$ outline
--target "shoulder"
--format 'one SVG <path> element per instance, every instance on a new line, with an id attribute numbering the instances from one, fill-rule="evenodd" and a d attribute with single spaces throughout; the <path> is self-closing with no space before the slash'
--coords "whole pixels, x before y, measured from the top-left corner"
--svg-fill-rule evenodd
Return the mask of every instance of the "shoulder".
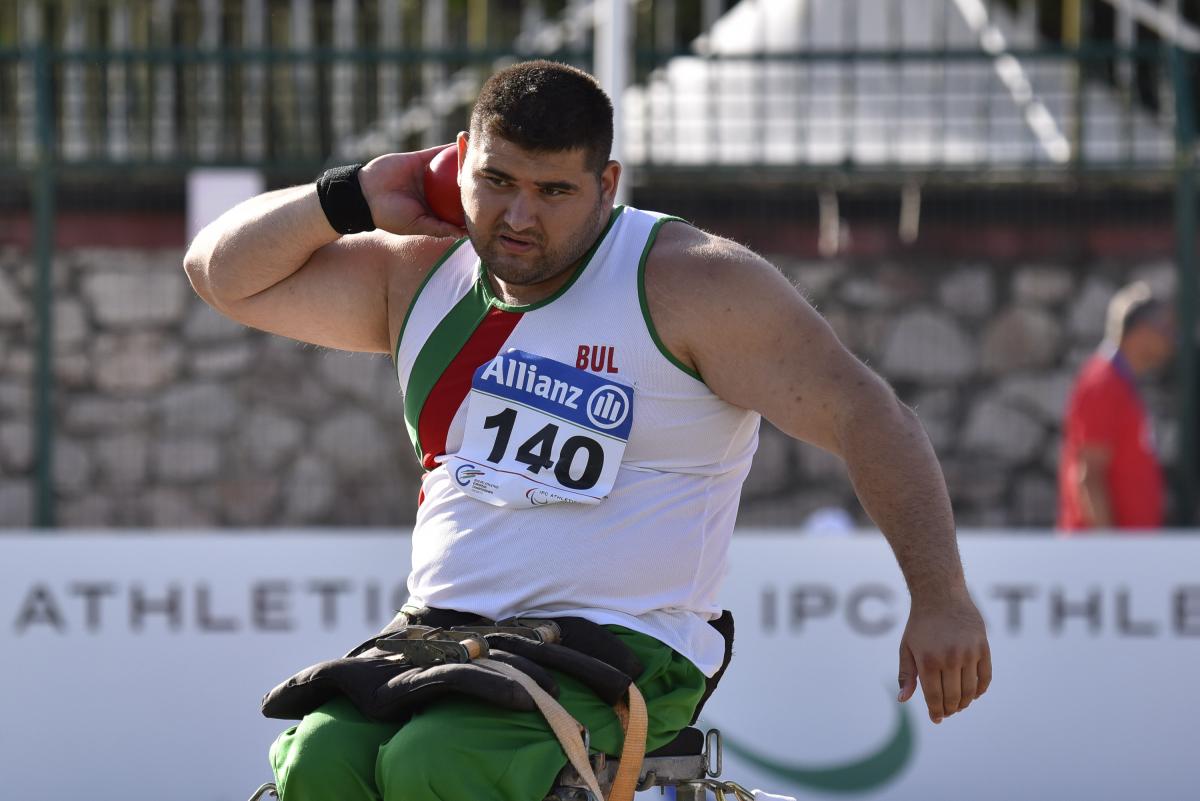
<path id="1" fill-rule="evenodd" d="M 1088 359 L 1081 368 L 1076 380 L 1075 389 L 1076 394 L 1084 399 L 1090 399 L 1101 395 L 1110 394 L 1123 389 L 1125 383 L 1110 359 L 1101 354 L 1095 354 Z"/>
<path id="2" fill-rule="evenodd" d="M 731 240 L 706 232 L 682 221 L 669 221 L 663 225 L 647 257 L 644 278 L 646 296 L 652 313 L 668 316 L 676 322 L 687 317 L 701 324 L 713 311 L 729 312 L 761 303 L 764 296 L 774 296 L 781 292 L 799 298 L 798 294 L 787 279 L 769 262 L 748 248 Z"/>
<path id="3" fill-rule="evenodd" d="M 717 287 L 735 282 L 749 273 L 766 273 L 778 275 L 778 271 L 764 259 L 746 247 L 733 241 L 702 230 L 682 221 L 669 220 L 662 225 L 647 258 L 646 280 L 668 285 L 676 283 Z"/>
<path id="4" fill-rule="evenodd" d="M 1120 375 L 1110 359 L 1098 354 L 1090 358 L 1080 370 L 1067 409 L 1069 417 L 1092 421 L 1096 424 L 1109 425 L 1124 418 L 1138 408 L 1136 395 L 1125 378 Z"/>
<path id="5" fill-rule="evenodd" d="M 735 345 L 744 334 L 762 330 L 756 322 L 776 316 L 791 318 L 810 311 L 797 290 L 772 264 L 745 246 L 678 221 L 663 224 L 646 260 L 644 287 L 647 310 L 661 340 L 681 362 L 703 374 L 704 352 Z"/>

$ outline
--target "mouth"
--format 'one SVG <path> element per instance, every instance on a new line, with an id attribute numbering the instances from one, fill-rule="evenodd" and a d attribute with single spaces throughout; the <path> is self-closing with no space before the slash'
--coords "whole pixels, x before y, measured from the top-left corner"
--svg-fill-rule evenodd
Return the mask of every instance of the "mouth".
<path id="1" fill-rule="evenodd" d="M 526 253 L 537 247 L 536 241 L 530 238 L 523 237 L 510 234 L 498 234 L 497 239 L 502 248 L 511 253 Z"/>

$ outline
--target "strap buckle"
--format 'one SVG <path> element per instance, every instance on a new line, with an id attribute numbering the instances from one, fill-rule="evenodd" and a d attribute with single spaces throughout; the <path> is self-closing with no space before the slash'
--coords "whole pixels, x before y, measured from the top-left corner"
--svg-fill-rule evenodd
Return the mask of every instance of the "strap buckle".
<path id="1" fill-rule="evenodd" d="M 460 664 L 487 657 L 490 651 L 487 642 L 481 635 L 468 631 L 459 631 L 421 626 L 408 626 L 374 642 L 374 646 L 379 649 L 397 655 L 396 657 L 417 667 L 425 668 L 445 664 Z"/>

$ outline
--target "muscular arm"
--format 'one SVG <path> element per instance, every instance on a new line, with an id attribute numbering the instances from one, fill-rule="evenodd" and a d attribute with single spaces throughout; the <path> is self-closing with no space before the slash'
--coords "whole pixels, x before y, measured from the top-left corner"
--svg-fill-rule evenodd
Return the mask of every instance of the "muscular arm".
<path id="1" fill-rule="evenodd" d="M 1108 447 L 1093 445 L 1082 447 L 1079 453 L 1080 469 L 1077 479 L 1084 513 L 1091 526 L 1098 528 L 1112 528 L 1113 521 L 1106 477 L 1111 455 Z"/>
<path id="2" fill-rule="evenodd" d="M 912 693 L 919 672 L 934 721 L 963 708 L 986 687 L 991 675 L 982 623 L 967 593 L 957 548 L 952 511 L 941 471 L 921 423 L 884 381 L 846 351 L 826 323 L 776 269 L 746 249 L 679 224 L 665 225 L 647 266 L 647 294 L 653 318 L 663 340 L 684 363 L 693 366 L 716 394 L 737 405 L 757 410 L 784 432 L 843 457 L 860 501 L 890 543 L 912 595 L 913 614 L 902 645 L 901 674 L 902 698 Z"/>
<path id="3" fill-rule="evenodd" d="M 415 153 L 387 155 L 374 160 L 362 170 L 362 186 L 380 231 L 342 237 L 329 225 L 312 184 L 269 192 L 239 204 L 202 230 L 187 251 L 183 265 L 196 292 L 215 309 L 244 324 L 319 345 L 352 351 L 389 352 L 394 327 L 391 310 L 403 308 L 425 272 L 451 243 L 443 237 L 459 235 L 460 229 L 429 217 L 417 184 L 424 166 L 440 148 Z"/>

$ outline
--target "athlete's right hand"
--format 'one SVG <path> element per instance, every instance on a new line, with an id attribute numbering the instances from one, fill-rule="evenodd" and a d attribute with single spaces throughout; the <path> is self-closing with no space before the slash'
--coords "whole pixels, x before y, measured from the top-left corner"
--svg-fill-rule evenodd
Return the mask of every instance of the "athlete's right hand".
<path id="1" fill-rule="evenodd" d="M 460 238 L 467 234 L 464 229 L 435 217 L 424 200 L 424 175 L 426 166 L 446 145 L 439 146 L 415 152 L 389 154 L 375 158 L 366 164 L 359 173 L 360 185 L 377 228 L 394 234 Z"/>

